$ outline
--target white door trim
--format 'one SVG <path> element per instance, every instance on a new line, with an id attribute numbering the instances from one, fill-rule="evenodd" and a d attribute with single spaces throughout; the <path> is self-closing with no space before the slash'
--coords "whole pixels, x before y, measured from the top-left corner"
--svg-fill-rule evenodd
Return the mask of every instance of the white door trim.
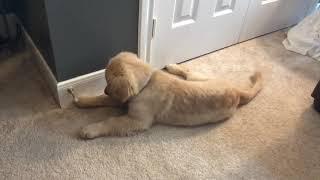
<path id="1" fill-rule="evenodd" d="M 150 63 L 150 55 L 152 34 L 153 14 L 154 0 L 139 0 L 139 15 L 138 34 L 138 56 L 146 62 Z"/>

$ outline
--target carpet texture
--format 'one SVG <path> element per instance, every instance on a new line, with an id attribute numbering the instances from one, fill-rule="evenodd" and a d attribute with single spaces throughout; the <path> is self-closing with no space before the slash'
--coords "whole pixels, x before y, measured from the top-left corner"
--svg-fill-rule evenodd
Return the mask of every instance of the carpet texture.
<path id="1" fill-rule="evenodd" d="M 248 76 L 256 69 L 263 71 L 265 86 L 261 93 L 249 104 L 240 108 L 232 118 L 222 123 L 192 128 L 171 127 L 158 125 L 146 132 L 133 137 L 118 138 L 114 137 L 84 141 L 77 138 L 77 134 L 80 128 L 88 123 L 102 120 L 111 115 L 118 115 L 122 113 L 120 109 L 104 108 L 83 110 L 72 107 L 64 110 L 59 109 L 42 79 L 32 59 L 24 56 L 20 56 L 0 61 L 0 179 L 267 179 L 318 179 L 320 175 L 320 115 L 312 107 L 312 99 L 310 95 L 320 77 L 320 63 L 310 58 L 285 50 L 281 43 L 285 38 L 285 33 L 280 31 L 227 48 L 182 64 L 196 71 L 205 73 L 209 76 L 221 76 L 245 87 L 249 84 Z"/>

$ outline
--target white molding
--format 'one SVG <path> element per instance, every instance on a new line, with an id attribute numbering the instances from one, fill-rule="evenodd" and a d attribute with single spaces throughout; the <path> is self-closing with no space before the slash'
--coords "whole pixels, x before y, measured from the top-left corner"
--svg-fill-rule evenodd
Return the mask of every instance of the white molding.
<path id="1" fill-rule="evenodd" d="M 80 84 L 86 83 L 90 81 L 105 77 L 105 69 L 97 71 L 91 73 L 80 76 L 64 81 L 58 83 L 58 88 L 67 88 L 71 86 L 76 86 Z"/>
<path id="2" fill-rule="evenodd" d="M 69 87 L 74 89 L 76 93 L 83 95 L 88 95 L 99 94 L 103 93 L 103 91 L 106 85 L 105 76 L 105 69 L 80 76 L 64 81 L 58 83 L 57 88 L 60 102 L 60 106 L 63 108 L 69 107 L 70 106 L 72 102 L 72 98 L 68 91 Z"/>
<path id="3" fill-rule="evenodd" d="M 153 9 L 154 0 L 139 0 L 139 15 L 138 34 L 138 56 L 146 62 L 150 62 L 150 50 L 152 36 L 151 38 L 152 25 Z"/>

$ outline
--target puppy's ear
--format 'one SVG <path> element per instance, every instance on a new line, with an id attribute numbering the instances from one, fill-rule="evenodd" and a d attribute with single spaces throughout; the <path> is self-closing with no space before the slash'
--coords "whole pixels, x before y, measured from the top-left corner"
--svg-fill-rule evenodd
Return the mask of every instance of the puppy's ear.
<path id="1" fill-rule="evenodd" d="M 108 92 L 105 94 L 109 94 L 112 97 L 124 103 L 125 102 L 131 97 L 135 95 L 132 85 L 132 83 L 130 83 L 128 78 L 125 76 L 117 76 L 119 77 L 114 77 L 114 79 L 112 81 L 112 85 L 106 87 L 105 92 Z"/>
<path id="2" fill-rule="evenodd" d="M 141 63 L 137 63 L 137 65 L 133 66 L 131 70 L 131 80 L 132 86 L 135 94 L 138 94 L 146 85 L 151 77 L 152 73 L 152 71 L 150 67 L 146 65 Z"/>

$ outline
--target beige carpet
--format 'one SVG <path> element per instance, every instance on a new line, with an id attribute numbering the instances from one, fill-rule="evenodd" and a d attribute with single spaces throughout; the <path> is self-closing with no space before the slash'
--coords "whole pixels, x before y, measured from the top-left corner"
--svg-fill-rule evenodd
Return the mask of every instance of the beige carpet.
<path id="1" fill-rule="evenodd" d="M 239 109 L 233 118 L 220 124 L 191 128 L 184 128 L 161 126 L 157 126 L 146 132 L 133 137 L 119 138 L 101 138 L 90 141 L 82 141 L 77 138 L 77 133 L 80 127 L 90 122 L 102 120 L 108 116 L 119 114 L 120 110 L 106 108 L 87 110 L 81 110 L 73 108 L 62 110 L 58 108 L 41 78 L 31 58 L 13 58 L 0 62 L 0 179 L 269 179 L 320 179 L 320 115 L 311 108 L 312 101 L 310 94 L 320 77 L 320 63 L 312 59 L 285 50 L 280 42 L 285 38 L 284 32 L 277 32 L 272 34 L 237 45 L 225 49 L 185 63 L 184 65 L 212 76 L 222 76 L 240 84 L 248 82 L 247 77 L 256 69 L 260 69 L 265 77 L 265 89 L 249 104 Z"/>

